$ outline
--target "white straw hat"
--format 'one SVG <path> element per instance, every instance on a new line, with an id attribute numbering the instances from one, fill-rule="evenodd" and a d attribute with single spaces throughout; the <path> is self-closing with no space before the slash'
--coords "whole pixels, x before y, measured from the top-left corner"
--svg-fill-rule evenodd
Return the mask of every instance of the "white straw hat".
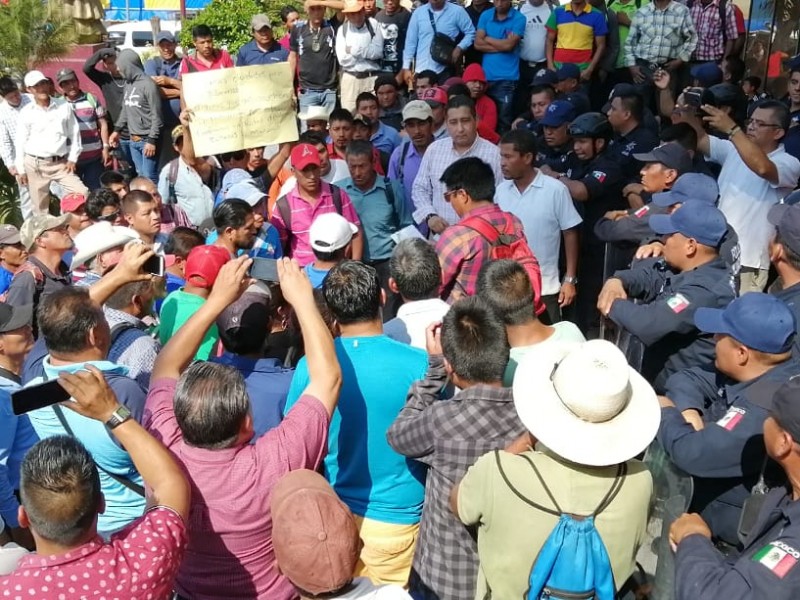
<path id="1" fill-rule="evenodd" d="M 533 436 L 558 455 L 577 464 L 591 466 L 608 466 L 623 462 L 644 451 L 655 437 L 660 423 L 661 411 L 655 392 L 646 380 L 628 365 L 623 353 L 612 343 L 602 340 L 594 340 L 580 344 L 542 344 L 540 348 L 535 347 L 519 362 L 513 384 L 514 403 L 520 419 Z"/>

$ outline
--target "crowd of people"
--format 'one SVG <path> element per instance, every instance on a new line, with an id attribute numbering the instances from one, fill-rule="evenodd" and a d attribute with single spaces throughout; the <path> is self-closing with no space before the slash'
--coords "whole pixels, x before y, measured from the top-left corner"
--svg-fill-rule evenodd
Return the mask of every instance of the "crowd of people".
<path id="1" fill-rule="evenodd" d="M 81 74 L 64 67 L 51 79 L 38 70 L 0 80 L 0 159 L 17 181 L 22 225 L 0 225 L 0 596 L 10 598 L 145 598 L 179 600 L 357 598 L 430 600 L 648 597 L 654 581 L 636 562 L 652 518 L 668 520 L 660 483 L 642 457 L 653 451 L 694 483 L 667 535 L 675 563 L 674 586 L 658 597 L 788 599 L 800 596 L 800 404 L 800 203 L 800 57 L 785 62 L 786 98 L 773 98 L 743 64 L 744 22 L 737 4 L 724 0 L 576 0 L 560 6 L 546 0 L 401 3 L 395 0 L 311 0 L 281 10 L 283 37 L 264 13 L 251 17 L 252 40 L 231 56 L 205 24 L 192 27 L 193 48 L 179 55 L 173 33 L 158 33 L 154 59 L 104 46 L 86 61 Z M 182 77 L 207 70 L 283 63 L 295 75 L 298 141 L 201 157 L 195 151 L 194 113 L 182 101 Z M 80 87 L 84 78 L 98 86 L 100 98 Z"/>

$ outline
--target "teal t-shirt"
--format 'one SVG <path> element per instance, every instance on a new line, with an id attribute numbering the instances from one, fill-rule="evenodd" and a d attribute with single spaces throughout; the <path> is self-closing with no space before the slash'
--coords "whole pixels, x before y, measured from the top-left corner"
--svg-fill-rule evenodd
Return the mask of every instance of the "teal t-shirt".
<path id="1" fill-rule="evenodd" d="M 334 341 L 337 357 L 342 369 L 343 379 L 339 402 L 330 422 L 328 452 L 324 462 L 324 474 L 338 495 L 356 515 L 388 523 L 405 525 L 419 523 L 424 498 L 425 468 L 422 464 L 397 453 L 387 443 L 386 432 L 404 406 L 409 388 L 416 381 L 423 378 L 427 368 L 427 354 L 423 351 L 395 341 L 384 335 L 379 336 L 338 338 Z M 296 403 L 309 381 L 307 364 L 304 357 L 297 366 L 289 391 L 286 412 Z"/>
<path id="2" fill-rule="evenodd" d="M 159 340 L 163 346 L 177 331 L 204 303 L 205 299 L 195 295 L 187 293 L 182 288 L 169 294 L 164 301 L 161 308 L 158 332 Z M 218 330 L 216 324 L 212 324 L 205 336 L 195 356 L 196 360 L 207 360 L 212 354 L 219 340 Z"/>

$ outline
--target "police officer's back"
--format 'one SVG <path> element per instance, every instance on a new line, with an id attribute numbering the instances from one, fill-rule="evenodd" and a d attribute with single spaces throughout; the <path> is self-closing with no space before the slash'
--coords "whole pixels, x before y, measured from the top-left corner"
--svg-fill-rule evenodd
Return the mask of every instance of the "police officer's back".
<path id="1" fill-rule="evenodd" d="M 770 415 L 763 424 L 763 441 L 768 455 L 785 473 L 788 484 L 771 490 L 764 499 L 756 520 L 740 554 L 727 560 L 712 544 L 711 533 L 701 517 L 695 514 L 686 514 L 676 520 L 671 527 L 670 540 L 676 545 L 675 600 L 694 600 L 700 598 L 735 600 L 743 599 L 793 600 L 800 597 L 800 485 L 800 406 L 796 399 L 800 396 L 800 377 L 784 384 L 774 396 L 770 410 Z"/>
<path id="2" fill-rule="evenodd" d="M 776 227 L 776 235 L 771 245 L 770 252 L 770 258 L 779 278 L 774 295 L 786 303 L 795 316 L 796 320 L 800 323 L 800 205 L 791 205 L 779 204 L 772 207 L 768 214 L 768 221 Z M 795 346 L 798 347 L 798 339 Z"/>
<path id="3" fill-rule="evenodd" d="M 695 323 L 702 332 L 716 336 L 716 369 L 712 372 L 697 367 L 673 374 L 666 383 L 666 395 L 678 409 L 663 408 L 659 439 L 668 455 L 676 465 L 694 477 L 695 489 L 690 509 L 703 515 L 716 538 L 732 546 L 738 545 L 737 529 L 743 503 L 762 471 L 765 459 L 761 431 L 777 389 L 800 371 L 800 364 L 791 352 L 795 334 L 795 320 L 788 308 L 776 297 L 761 293 L 750 293 L 734 301 L 725 309 L 699 309 L 695 314 Z M 685 422 L 681 413 L 697 424 L 701 414 L 704 427 L 697 431 Z M 765 475 L 770 482 L 776 482 L 774 469 L 766 468 Z"/>
<path id="4" fill-rule="evenodd" d="M 714 344 L 710 336 L 700 333 L 694 324 L 693 315 L 699 307 L 723 308 L 734 298 L 729 269 L 717 252 L 726 231 L 726 222 L 720 210 L 706 204 L 689 201 L 670 215 L 655 215 L 650 218 L 651 229 L 665 237 L 663 260 L 650 259 L 636 264 L 630 269 L 618 272 L 606 282 L 598 300 L 598 309 L 618 325 L 637 337 L 646 347 L 641 373 L 651 381 L 658 392 L 662 392 L 668 376 L 679 370 L 695 366 L 703 366 L 710 370 L 713 364 Z"/>

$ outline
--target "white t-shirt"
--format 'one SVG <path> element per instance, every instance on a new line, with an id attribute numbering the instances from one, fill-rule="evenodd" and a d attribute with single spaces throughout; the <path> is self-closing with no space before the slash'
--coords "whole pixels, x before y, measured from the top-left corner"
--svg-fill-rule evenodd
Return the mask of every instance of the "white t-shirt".
<path id="1" fill-rule="evenodd" d="M 411 596 L 401 587 L 394 585 L 389 585 L 375 586 L 368 578 L 357 578 L 353 580 L 353 586 L 343 593 L 337 594 L 334 598 L 349 600 L 411 600 Z"/>
<path id="2" fill-rule="evenodd" d="M 539 262 L 542 278 L 542 295 L 550 295 L 558 293 L 560 289 L 559 269 L 558 265 L 561 242 L 561 232 L 579 225 L 582 220 L 565 185 L 557 180 L 538 171 L 535 178 L 521 195 L 513 180 L 505 180 L 496 187 L 495 201 L 501 209 L 511 213 L 519 218 L 523 225 L 528 244 Z"/>
<path id="3" fill-rule="evenodd" d="M 777 203 L 795 188 L 800 177 L 800 161 L 787 153 L 782 144 L 767 156 L 776 166 L 780 178 L 776 186 L 749 169 L 740 156 L 732 142 L 709 136 L 710 148 L 709 159 L 723 166 L 718 181 L 720 192 L 719 208 L 739 237 L 742 267 L 768 269 L 770 264 L 768 253 L 768 246 L 776 229 L 767 221 L 767 214 L 771 206 Z"/>
<path id="4" fill-rule="evenodd" d="M 545 47 L 547 32 L 545 26 L 551 12 L 551 8 L 546 0 L 539 7 L 533 6 L 528 0 L 523 0 L 523 4 L 519 9 L 522 14 L 526 19 L 526 26 L 523 38 L 521 43 L 520 58 L 523 61 L 540 63 L 546 61 Z"/>
<path id="5" fill-rule="evenodd" d="M 451 305 L 438 298 L 409 302 L 400 306 L 396 317 L 384 324 L 384 334 L 396 341 L 407 344 L 426 351 L 426 329 L 433 323 L 440 321 L 449 310 Z"/>
<path id="6" fill-rule="evenodd" d="M 322 176 L 323 181 L 333 184 L 350 177 L 350 173 L 346 161 L 339 159 L 330 159 L 331 168 L 327 175 Z M 282 186 L 279 193 L 279 198 L 284 196 L 294 189 L 296 185 L 296 178 L 292 175 Z"/>
<path id="7" fill-rule="evenodd" d="M 503 379 L 503 385 L 506 387 L 511 387 L 517 366 L 524 356 L 528 354 L 533 348 L 539 349 L 547 344 L 560 343 L 582 343 L 586 341 L 585 337 L 578 327 L 573 323 L 569 321 L 561 321 L 551 326 L 555 329 L 553 334 L 545 340 L 537 344 L 511 348 L 509 361 Z"/>

